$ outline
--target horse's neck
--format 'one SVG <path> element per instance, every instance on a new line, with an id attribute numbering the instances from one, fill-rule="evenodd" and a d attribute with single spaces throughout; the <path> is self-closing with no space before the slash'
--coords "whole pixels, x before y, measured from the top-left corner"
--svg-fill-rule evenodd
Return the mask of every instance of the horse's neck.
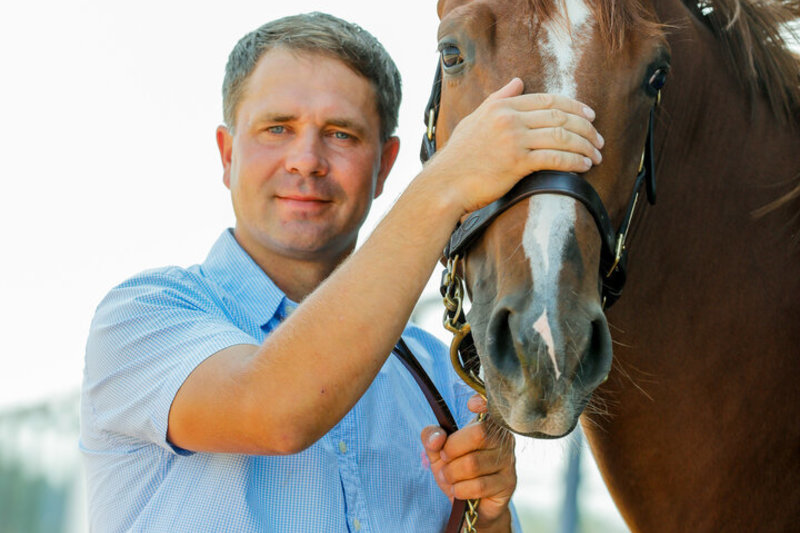
<path id="1" fill-rule="evenodd" d="M 800 431 L 796 424 L 786 427 L 800 401 L 796 359 L 800 336 L 800 252 L 790 249 L 788 231 L 797 230 L 797 203 L 756 218 L 755 212 L 795 187 L 800 166 L 800 134 L 780 125 L 761 97 L 751 101 L 725 63 L 725 59 L 711 33 L 690 17 L 678 0 L 658 2 L 661 19 L 678 27 L 670 32 L 673 68 L 656 125 L 658 200 L 637 223 L 631 246 L 628 284 L 620 302 L 608 314 L 615 331 L 614 372 L 597 394 L 598 407 L 608 409 L 610 419 L 584 424 L 611 491 L 635 531 L 718 531 L 725 523 L 738 530 L 782 531 L 797 526 L 786 520 L 800 500 L 800 464 L 796 460 Z M 767 523 L 763 509 L 772 510 Z"/>

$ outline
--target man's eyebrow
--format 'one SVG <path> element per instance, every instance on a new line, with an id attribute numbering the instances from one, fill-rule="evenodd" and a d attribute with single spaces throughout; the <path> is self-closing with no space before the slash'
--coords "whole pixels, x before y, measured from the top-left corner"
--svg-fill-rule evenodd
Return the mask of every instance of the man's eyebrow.
<path id="1" fill-rule="evenodd" d="M 294 115 L 289 114 L 271 113 L 266 113 L 258 118 L 258 122 L 276 122 L 281 123 L 290 122 L 298 118 Z"/>

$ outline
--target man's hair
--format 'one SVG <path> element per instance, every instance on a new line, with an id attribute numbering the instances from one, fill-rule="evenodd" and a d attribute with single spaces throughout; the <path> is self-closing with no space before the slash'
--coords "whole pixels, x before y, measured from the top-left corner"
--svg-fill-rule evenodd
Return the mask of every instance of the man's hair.
<path id="1" fill-rule="evenodd" d="M 237 43 L 228 58 L 223 85 L 223 103 L 224 121 L 229 128 L 235 128 L 235 117 L 238 105 L 246 89 L 247 80 L 264 53 L 275 47 L 281 47 L 287 50 L 323 54 L 341 61 L 358 74 L 370 81 L 375 89 L 377 109 L 381 126 L 381 140 L 385 141 L 393 134 L 397 126 L 399 105 L 401 100 L 401 78 L 395 63 L 377 39 L 357 25 L 327 14 L 316 12 L 281 18 L 267 23 L 246 35 Z"/>

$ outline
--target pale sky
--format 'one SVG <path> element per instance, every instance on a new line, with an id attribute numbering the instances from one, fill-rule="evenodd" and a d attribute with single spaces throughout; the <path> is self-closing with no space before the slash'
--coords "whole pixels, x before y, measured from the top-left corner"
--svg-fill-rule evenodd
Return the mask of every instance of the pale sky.
<path id="1" fill-rule="evenodd" d="M 378 37 L 396 61 L 405 81 L 400 120 L 401 153 L 382 197 L 375 203 L 362 239 L 421 166 L 417 158 L 422 128 L 421 120 L 436 61 L 436 0 L 406 0 L 396 3 L 361 0 L 228 1 L 224 2 L 153 1 L 127 2 L 47 0 L 7 3 L 0 10 L 0 118 L 0 145 L 5 177 L 0 200 L 0 219 L 3 237 L 0 283 L 3 350 L 0 360 L 0 409 L 74 391 L 79 387 L 87 332 L 96 305 L 111 287 L 140 270 L 170 264 L 187 266 L 202 261 L 220 232 L 234 222 L 213 136 L 221 119 L 221 82 L 228 53 L 240 37 L 268 20 L 295 13 L 320 10 L 354 21 Z"/>

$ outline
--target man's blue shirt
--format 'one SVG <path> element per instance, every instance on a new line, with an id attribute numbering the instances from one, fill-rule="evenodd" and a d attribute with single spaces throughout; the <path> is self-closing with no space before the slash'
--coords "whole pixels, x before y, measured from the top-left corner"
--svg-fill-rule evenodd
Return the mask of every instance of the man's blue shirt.
<path id="1" fill-rule="evenodd" d="M 329 433 L 303 452 L 288 457 L 188 452 L 173 446 L 166 440 L 168 413 L 176 393 L 189 374 L 207 357 L 234 344 L 260 344 L 294 306 L 242 249 L 228 229 L 219 238 L 204 263 L 187 269 L 171 267 L 143 272 L 114 288 L 98 307 L 87 345 L 81 408 L 81 447 L 86 463 L 90 522 L 93 531 L 201 532 L 344 531 L 401 532 L 443 531 L 451 504 L 435 483 L 419 436 L 423 427 L 436 424 L 435 417 L 411 375 L 394 356 L 389 358 L 363 397 Z M 471 393 L 450 368 L 445 347 L 432 336 L 411 325 L 404 331 L 404 339 L 426 369 L 462 427 L 474 416 L 465 407 Z"/>

